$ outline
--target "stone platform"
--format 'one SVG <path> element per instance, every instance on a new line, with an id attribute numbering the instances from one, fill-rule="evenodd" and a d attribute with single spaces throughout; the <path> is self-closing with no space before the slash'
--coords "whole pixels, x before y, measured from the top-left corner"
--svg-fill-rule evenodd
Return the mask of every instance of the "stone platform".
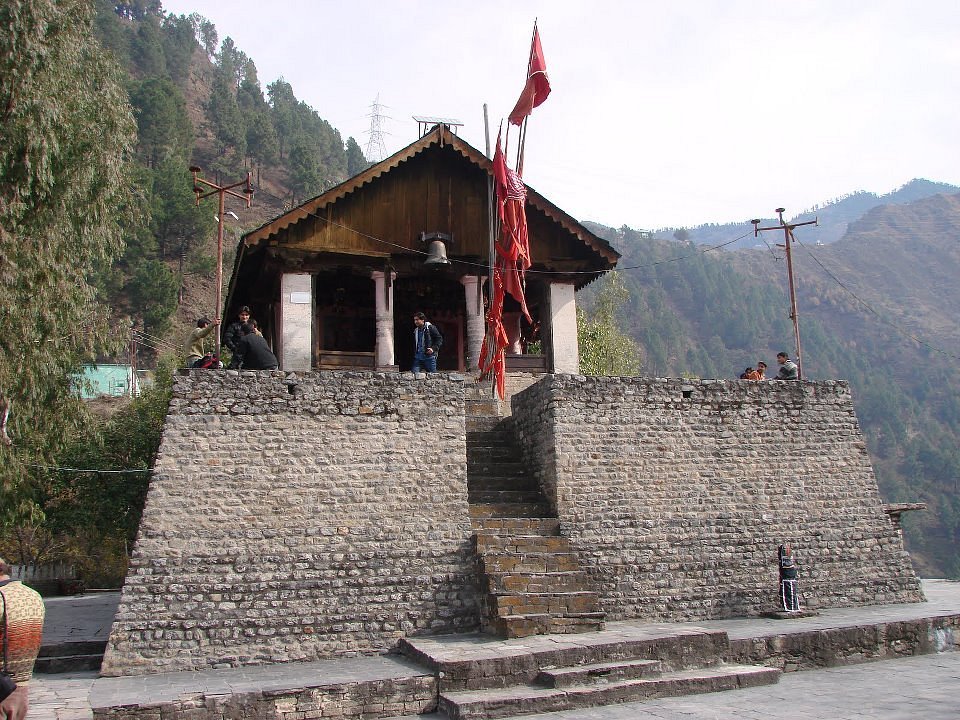
<path id="1" fill-rule="evenodd" d="M 725 668 L 740 678 L 725 685 L 740 688 L 751 684 L 750 675 L 736 668 L 745 664 L 777 673 L 862 663 L 960 649 L 960 583 L 928 580 L 922 586 L 929 602 L 822 610 L 818 616 L 784 620 L 753 618 L 680 624 L 613 622 L 604 631 L 576 636 L 566 635 L 494 640 L 479 635 L 435 637 L 414 644 L 420 657 L 374 656 L 291 664 L 112 678 L 71 678 L 72 693 L 77 694 L 77 683 L 90 682 L 89 711 L 73 709 L 71 717 L 132 718 L 175 717 L 185 713 L 193 718 L 269 717 L 273 718 L 336 717 L 398 717 L 435 711 L 446 680 L 430 662 L 465 668 L 515 667 L 525 679 L 535 663 L 540 673 L 564 654 L 588 676 L 595 668 L 590 656 L 600 646 L 628 648 L 632 643 L 654 647 L 672 638 L 688 650 L 686 658 L 691 660 L 699 650 L 727 644 L 729 655 L 712 668 Z M 63 718 L 49 694 L 56 676 L 39 676 L 34 680 L 32 718 Z M 698 679 L 699 670 L 669 667 L 677 662 L 668 656 L 661 674 L 678 673 L 677 682 L 686 674 L 686 693 L 723 689 Z M 555 667 L 556 684 L 567 694 L 576 694 L 577 681 Z M 523 703 L 515 709 L 507 703 L 498 717 L 539 711 L 535 704 Z M 606 689 L 601 703 L 620 703 L 635 699 Z"/>

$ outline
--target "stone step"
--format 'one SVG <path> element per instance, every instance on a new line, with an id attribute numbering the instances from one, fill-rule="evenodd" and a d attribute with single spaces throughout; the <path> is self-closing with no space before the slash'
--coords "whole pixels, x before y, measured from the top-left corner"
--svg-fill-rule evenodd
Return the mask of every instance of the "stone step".
<path id="1" fill-rule="evenodd" d="M 578 591 L 510 592 L 491 592 L 488 597 L 488 606 L 491 616 L 528 615 L 542 614 L 559 616 L 569 614 L 595 613 L 600 610 L 599 600 L 596 592 L 583 590 Z"/>
<path id="2" fill-rule="evenodd" d="M 558 635 L 595 632 L 605 629 L 605 612 L 591 612 L 556 614 L 535 613 L 501 616 L 487 619 L 487 631 L 507 639 L 530 637 L 534 635 Z"/>
<path id="3" fill-rule="evenodd" d="M 44 657 L 37 657 L 34 666 L 34 672 L 38 674 L 57 674 L 82 671 L 99 670 L 103 660 L 103 652 L 98 653 Z"/>
<path id="4" fill-rule="evenodd" d="M 620 703 L 773 684 L 779 680 L 780 670 L 758 666 L 726 665 L 694 670 L 665 673 L 660 677 L 632 679 L 602 684 L 581 685 L 562 688 L 551 688 L 529 685 L 516 686 L 496 689 L 440 692 L 438 709 L 453 720 L 470 720 L 474 718 L 502 718 L 516 715 L 578 709 Z"/>
<path id="5" fill-rule="evenodd" d="M 483 491 L 492 490 L 523 490 L 538 493 L 539 501 L 543 502 L 539 487 L 534 478 L 524 474 L 509 475 L 495 475 L 471 472 L 468 468 L 467 479 L 469 490 Z"/>
<path id="6" fill-rule="evenodd" d="M 491 414 L 481 414 L 483 413 L 472 414 L 468 408 L 465 412 L 465 429 L 468 434 L 474 432 L 486 432 L 493 431 L 502 419 L 499 415 Z"/>
<path id="7" fill-rule="evenodd" d="M 472 430 L 467 428 L 466 434 L 466 447 L 481 448 L 485 447 L 490 448 L 506 447 L 519 452 L 516 434 L 510 430 L 499 427 Z"/>
<path id="8" fill-rule="evenodd" d="M 555 536 L 560 533 L 560 523 L 558 518 L 532 518 L 482 517 L 473 519 L 473 527 L 478 533 L 488 534 L 513 535 L 511 534 L 528 535 Z"/>
<path id="9" fill-rule="evenodd" d="M 599 684 L 644 678 L 648 679 L 662 676 L 662 662 L 657 660 L 635 659 L 562 668 L 542 670 L 536 680 L 536 684 L 551 688 L 564 688 L 581 685 Z"/>
<path id="10" fill-rule="evenodd" d="M 543 505 L 542 496 L 538 489 L 475 489 L 471 487 L 468 492 L 468 500 L 469 504 L 492 505 L 535 505 L 539 507 Z"/>
<path id="11" fill-rule="evenodd" d="M 519 554 L 509 553 L 489 552 L 483 554 L 480 559 L 482 571 L 486 574 L 499 573 L 555 573 L 581 570 L 578 556 L 571 552 L 534 552 Z"/>
<path id="12" fill-rule="evenodd" d="M 545 593 L 578 592 L 590 591 L 586 573 L 578 569 L 569 570 L 552 572 L 486 572 L 484 576 L 486 580 L 486 591 L 492 593 Z"/>
<path id="13" fill-rule="evenodd" d="M 505 503 L 485 504 L 471 504 L 469 509 L 471 518 L 494 517 L 549 517 L 551 513 L 549 507 L 544 503 L 523 503 L 519 504 Z"/>
<path id="14" fill-rule="evenodd" d="M 477 462 L 484 462 L 488 461 L 499 462 L 508 462 L 519 463 L 523 456 L 519 449 L 509 444 L 489 445 L 483 445 L 467 441 L 466 450 L 468 465 Z"/>
<path id="15" fill-rule="evenodd" d="M 467 646 L 442 637 L 410 637 L 399 640 L 400 650 L 404 655 L 438 673 L 442 673 L 442 689 L 447 690 L 472 690 L 533 684 L 542 670 L 627 660 L 648 659 L 662 661 L 664 672 L 712 666 L 731 654 L 730 642 L 726 632 L 698 627 L 689 628 L 651 623 L 635 634 L 625 634 L 623 630 L 598 632 L 579 637 L 549 635 L 531 639 L 519 644 L 489 639 L 482 635 L 467 636 Z M 584 619 L 597 617 L 588 613 Z M 465 652 L 463 647 L 471 647 L 470 652 Z"/>
<path id="16" fill-rule="evenodd" d="M 483 554 L 494 553 L 524 554 L 529 553 L 568 553 L 572 552 L 569 538 L 558 535 L 506 535 L 498 534 L 487 531 L 481 531 L 474 534 L 477 550 Z"/>

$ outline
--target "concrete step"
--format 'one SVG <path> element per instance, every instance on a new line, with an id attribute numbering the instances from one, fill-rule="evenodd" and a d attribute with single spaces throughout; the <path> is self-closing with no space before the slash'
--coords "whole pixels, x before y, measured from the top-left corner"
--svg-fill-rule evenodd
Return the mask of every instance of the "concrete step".
<path id="1" fill-rule="evenodd" d="M 571 614 L 594 613 L 600 610 L 599 600 L 596 592 L 583 590 L 578 591 L 510 592 L 493 592 L 488 595 L 488 608 L 492 616 L 529 615 L 541 614 L 558 616 Z"/>
<path id="2" fill-rule="evenodd" d="M 560 527 L 559 518 L 520 518 L 498 517 L 479 517 L 472 520 L 474 531 L 488 535 L 527 535 L 554 536 L 559 535 Z"/>
<path id="3" fill-rule="evenodd" d="M 399 646 L 402 654 L 442 675 L 441 690 L 446 691 L 473 690 L 533 684 L 542 670 L 641 659 L 662 661 L 664 672 L 713 666 L 730 654 L 730 641 L 725 631 L 700 628 L 688 628 L 650 623 L 635 633 L 627 632 L 622 628 L 575 637 L 560 635 L 545 635 L 515 643 L 508 640 L 495 640 L 483 635 L 467 636 L 454 642 L 445 637 L 413 637 L 400 639 Z"/>
<path id="4" fill-rule="evenodd" d="M 599 684 L 644 678 L 648 679 L 662 676 L 662 664 L 659 660 L 636 659 L 552 669 L 543 669 L 535 680 L 536 684 L 551 688 L 564 688 L 582 685 Z"/>
<path id="5" fill-rule="evenodd" d="M 475 489 L 471 486 L 468 492 L 468 501 L 471 505 L 475 504 L 484 505 L 530 505 L 543 506 L 542 496 L 538 489 Z"/>
<path id="6" fill-rule="evenodd" d="M 471 518 L 500 517 L 549 517 L 551 513 L 549 507 L 544 503 L 501 503 L 485 504 L 471 504 L 469 509 Z"/>
<path id="7" fill-rule="evenodd" d="M 579 592 L 590 591 L 586 573 L 578 569 L 564 571 L 546 572 L 484 572 L 487 593 L 540 593 Z"/>
<path id="8" fill-rule="evenodd" d="M 488 552 L 482 555 L 480 559 L 482 572 L 486 574 L 507 573 L 556 573 L 572 571 L 578 571 L 580 567 L 578 556 L 571 552 L 533 552 L 520 554 L 510 553 Z"/>
<path id="9" fill-rule="evenodd" d="M 86 642 L 71 642 L 45 646 L 41 647 L 39 655 L 34 666 L 34 672 L 41 674 L 54 674 L 68 672 L 92 670 L 100 670 L 106 646 L 106 641 L 88 641 Z"/>
<path id="10" fill-rule="evenodd" d="M 569 539 L 563 536 L 555 535 L 505 535 L 493 533 L 486 531 L 481 531 L 474 534 L 477 551 L 484 554 L 491 553 L 501 554 L 505 553 L 514 554 L 539 553 L 571 553 L 572 551 Z"/>
<path id="11" fill-rule="evenodd" d="M 649 699 L 719 691 L 773 684 L 779 680 L 780 670 L 757 666 L 725 665 L 693 670 L 665 673 L 661 677 L 632 679 L 601 684 L 578 685 L 562 688 L 552 688 L 530 685 L 525 685 L 486 690 L 441 692 L 438 709 L 453 720 L 469 720 L 475 718 L 499 718 L 525 714 L 570 710 L 619 703 L 640 701 Z"/>
<path id="12" fill-rule="evenodd" d="M 536 635 L 566 635 L 602 631 L 605 627 L 605 612 L 590 612 L 554 614 L 539 613 L 519 614 L 488 618 L 485 630 L 505 639 L 524 638 Z"/>
<path id="13" fill-rule="evenodd" d="M 468 469 L 467 476 L 468 489 L 472 491 L 520 490 L 537 493 L 538 502 L 544 501 L 538 485 L 535 479 L 524 473 L 518 473 L 510 475 L 500 474 L 474 473 Z"/>

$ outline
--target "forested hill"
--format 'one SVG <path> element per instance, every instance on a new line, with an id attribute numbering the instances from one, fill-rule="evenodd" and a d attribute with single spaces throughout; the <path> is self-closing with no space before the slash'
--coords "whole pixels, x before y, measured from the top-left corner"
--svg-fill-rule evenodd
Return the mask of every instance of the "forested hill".
<path id="1" fill-rule="evenodd" d="M 926 501 L 930 510 L 904 516 L 908 546 L 920 571 L 927 576 L 960 577 L 960 378 L 956 370 L 960 354 L 960 289 L 955 280 L 960 272 L 960 195 L 937 195 L 916 202 L 880 206 L 864 214 L 835 244 L 820 246 L 799 233 L 794 256 L 806 377 L 849 379 L 883 494 L 887 502 Z M 621 316 L 624 329 L 641 344 L 644 355 L 643 374 L 732 378 L 761 358 L 773 367 L 775 352 L 793 349 L 785 263 L 780 248 L 724 252 L 689 243 L 646 238 L 628 228 L 617 230 L 593 226 L 622 252 L 621 273 L 630 291 L 629 307 Z"/>
<path id="2" fill-rule="evenodd" d="M 818 219 L 818 227 L 802 231 L 816 243 L 827 244 L 835 242 L 844 236 L 850 224 L 856 221 L 875 208 L 887 205 L 909 203 L 939 194 L 960 193 L 960 187 L 923 179 L 914 179 L 900 188 L 882 195 L 861 191 L 855 192 L 817 205 L 794 216 L 785 218 L 790 222 L 805 222 Z M 755 237 L 749 218 L 738 222 L 714 223 L 688 228 L 672 228 L 653 231 L 652 235 L 658 239 L 689 241 L 702 245 L 717 246 L 739 237 L 735 242 L 727 245 L 727 249 L 764 247 L 763 239 Z M 764 226 L 778 223 L 777 217 L 762 218 Z"/>
<path id="3" fill-rule="evenodd" d="M 247 211 L 239 202 L 230 206 L 241 220 L 227 224 L 228 267 L 236 236 L 367 167 L 368 163 L 354 138 L 345 138 L 312 108 L 297 98 L 294 87 L 280 77 L 263 88 L 254 61 L 228 38 L 219 39 L 215 24 L 196 13 L 187 16 L 166 14 L 157 0 L 96 0 L 95 36 L 126 72 L 126 87 L 137 124 L 136 155 L 140 165 L 138 186 L 145 222 L 129 231 L 126 250 L 121 262 L 100 279 L 113 307 L 139 321 L 157 349 L 178 347 L 187 327 L 200 315 L 214 313 L 212 287 L 216 228 L 211 207 L 195 208 L 189 166 L 201 166 L 204 176 L 224 185 L 252 174 L 256 194 L 253 207 Z M 144 344 L 141 362 L 152 363 L 154 353 Z"/>

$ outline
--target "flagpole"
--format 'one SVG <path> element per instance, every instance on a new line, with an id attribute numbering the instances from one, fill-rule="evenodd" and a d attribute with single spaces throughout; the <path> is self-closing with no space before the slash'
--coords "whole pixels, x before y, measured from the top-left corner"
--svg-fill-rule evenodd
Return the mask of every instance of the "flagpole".
<path id="1" fill-rule="evenodd" d="M 518 150 L 516 166 L 518 174 L 522 177 L 527 123 L 529 119 L 529 114 L 524 119 L 520 129 L 520 138 L 518 144 Z M 534 45 L 537 34 L 537 18 L 535 18 L 530 44 L 530 52 L 528 56 L 527 79 L 530 77 L 534 55 Z"/>

